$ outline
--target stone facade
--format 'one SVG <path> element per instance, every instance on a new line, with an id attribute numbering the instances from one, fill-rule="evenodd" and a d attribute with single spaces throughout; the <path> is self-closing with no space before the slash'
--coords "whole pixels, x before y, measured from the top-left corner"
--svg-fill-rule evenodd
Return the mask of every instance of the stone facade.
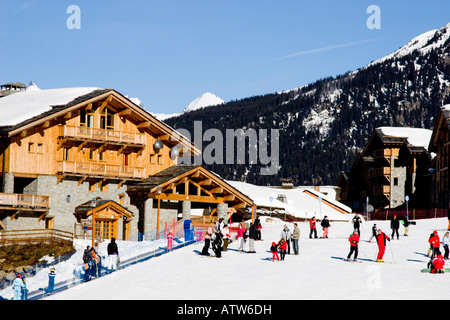
<path id="1" fill-rule="evenodd" d="M 139 216 L 139 212 L 137 208 L 130 204 L 130 200 L 126 192 L 127 185 L 123 185 L 119 188 L 117 183 L 109 183 L 105 192 L 101 191 L 89 191 L 89 182 L 85 181 L 79 185 L 78 180 L 63 179 L 59 184 L 56 176 L 39 175 L 37 178 L 32 180 L 23 190 L 23 194 L 45 195 L 50 197 L 49 204 L 50 209 L 46 217 L 53 217 L 53 228 L 70 232 L 74 232 L 74 225 L 77 221 L 74 213 L 76 207 L 88 201 L 98 197 L 119 202 L 122 197 L 122 205 L 134 214 L 134 218 L 130 223 L 130 240 L 137 240 L 137 224 Z M 8 230 L 29 229 L 45 228 L 45 220 L 38 221 L 38 218 L 26 218 L 21 215 L 19 219 L 10 220 L 9 218 L 4 219 L 4 224 L 6 221 Z M 118 228 L 118 239 L 123 239 L 123 226 L 120 218 Z M 8 184 L 12 191 L 14 188 L 9 178 Z"/>

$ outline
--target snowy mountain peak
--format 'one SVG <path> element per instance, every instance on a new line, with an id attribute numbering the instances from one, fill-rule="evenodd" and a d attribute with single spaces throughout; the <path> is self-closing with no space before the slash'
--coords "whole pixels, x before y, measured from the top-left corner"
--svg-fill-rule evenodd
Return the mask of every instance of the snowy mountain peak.
<path id="1" fill-rule="evenodd" d="M 440 29 L 436 29 L 428 31 L 416 37 L 411 40 L 405 45 L 391 54 L 381 58 L 369 64 L 369 66 L 380 63 L 392 58 L 399 58 L 409 54 L 416 50 L 423 54 L 428 52 L 433 49 L 437 48 L 441 46 L 449 40 L 450 36 L 450 23 L 449 23 Z"/>
<path id="2" fill-rule="evenodd" d="M 209 92 L 204 92 L 201 96 L 197 98 L 188 105 L 183 111 L 183 113 L 192 111 L 200 109 L 205 107 L 219 105 L 224 103 L 225 101 L 213 94 Z"/>

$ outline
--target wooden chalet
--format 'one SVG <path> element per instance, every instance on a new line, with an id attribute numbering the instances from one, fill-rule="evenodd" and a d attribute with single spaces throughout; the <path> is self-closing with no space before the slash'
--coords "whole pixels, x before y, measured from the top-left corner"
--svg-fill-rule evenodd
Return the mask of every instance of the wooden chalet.
<path id="1" fill-rule="evenodd" d="M 0 230 L 13 230 L 51 228 L 72 232 L 81 221 L 94 220 L 97 236 L 105 238 L 113 236 L 118 239 L 137 239 L 138 234 L 155 228 L 155 219 L 151 220 L 153 225 L 139 220 L 154 213 L 130 202 L 129 188 L 148 188 L 148 197 L 155 198 L 154 182 L 159 179 L 160 173 L 173 167 L 178 169 L 177 162 L 178 150 L 193 156 L 202 153 L 190 141 L 115 90 L 87 87 L 89 88 L 41 89 L 23 90 L 0 98 L 0 108 L 2 115 L 0 122 L 0 172 L 2 187 L 0 195 Z M 203 168 L 197 168 L 196 172 L 184 172 L 177 175 L 177 170 L 172 168 L 172 178 L 161 185 L 163 191 L 160 200 L 169 201 L 172 207 L 176 206 L 173 201 L 184 201 L 187 194 L 196 202 L 208 201 L 213 204 L 229 203 L 231 207 L 252 206 L 251 200 L 231 189 L 222 179 Z M 183 198 L 179 192 L 182 183 L 186 191 Z M 169 212 L 174 216 L 173 209 L 169 209 L 161 214 Z"/>
<path id="2" fill-rule="evenodd" d="M 381 127 L 375 129 L 362 153 L 358 155 L 351 169 L 341 174 L 338 180 L 338 185 L 343 191 L 341 201 L 352 207 L 355 211 L 366 212 L 367 208 L 367 201 L 376 210 L 388 208 L 394 208 L 404 205 L 408 195 L 410 203 L 418 207 L 428 207 L 429 193 L 427 171 L 431 159 L 427 150 L 429 140 L 432 132 L 426 129 L 407 128 Z"/>
<path id="3" fill-rule="evenodd" d="M 191 208 L 201 208 L 205 209 L 212 214 L 217 213 L 217 216 L 227 220 L 235 213 L 241 215 L 240 221 L 245 213 L 244 208 L 251 208 L 252 213 L 256 213 L 256 209 L 253 200 L 229 184 L 216 174 L 206 169 L 200 165 L 187 165 L 183 164 L 170 167 L 146 179 L 142 183 L 137 183 L 128 187 L 128 193 L 131 198 L 131 203 L 138 205 L 146 201 L 152 203 L 151 206 L 155 211 L 162 208 L 170 208 L 171 202 L 176 202 L 178 206 L 176 212 L 181 212 L 184 218 L 190 218 L 189 213 Z M 140 219 L 143 223 L 156 216 L 152 213 L 149 217 Z"/>
<path id="4" fill-rule="evenodd" d="M 449 209 L 450 199 L 449 176 L 449 171 L 450 137 L 450 105 L 446 105 L 439 110 L 435 123 L 429 146 L 429 151 L 436 154 L 431 167 L 433 181 L 432 190 L 432 203 L 435 208 L 445 209 Z"/>

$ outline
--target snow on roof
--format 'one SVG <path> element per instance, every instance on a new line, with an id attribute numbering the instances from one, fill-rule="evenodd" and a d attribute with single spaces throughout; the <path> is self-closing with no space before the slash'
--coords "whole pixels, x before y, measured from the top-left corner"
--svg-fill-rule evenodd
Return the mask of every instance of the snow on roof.
<path id="1" fill-rule="evenodd" d="M 18 92 L 7 96 L 0 99 L 0 111 L 2 115 L 0 119 L 0 126 L 14 125 L 50 110 L 55 106 L 60 106 L 65 105 L 77 98 L 100 88 L 92 87 L 85 87 L 65 88 L 41 90 L 34 86 L 31 90 L 27 90 L 22 92 Z"/>
<path id="2" fill-rule="evenodd" d="M 251 198 L 257 206 L 277 208 L 283 208 L 287 213 L 300 218 L 310 218 L 314 216 L 319 219 L 323 218 L 326 214 L 330 220 L 340 220 L 347 221 L 352 219 L 353 217 L 351 208 L 346 206 L 332 198 L 322 193 L 316 191 L 312 188 L 299 187 L 291 189 L 284 189 L 269 187 L 259 186 L 243 182 L 226 180 L 228 183 Z M 327 202 L 337 206 L 350 214 L 344 214 L 327 204 Z M 319 204 L 318 199 L 304 192 L 306 190 L 320 197 L 324 200 Z M 286 195 L 287 203 L 282 202 L 276 199 L 281 194 Z M 273 198 L 272 202 L 269 198 Z"/>
<path id="3" fill-rule="evenodd" d="M 428 148 L 432 133 L 432 130 L 420 128 L 398 127 L 381 127 L 379 128 L 384 135 L 394 137 L 402 138 L 406 138 L 408 142 L 411 146 Z"/>

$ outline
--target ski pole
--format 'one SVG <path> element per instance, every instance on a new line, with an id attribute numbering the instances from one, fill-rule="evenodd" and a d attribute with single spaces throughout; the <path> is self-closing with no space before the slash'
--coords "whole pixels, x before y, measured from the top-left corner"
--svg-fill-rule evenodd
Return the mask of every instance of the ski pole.
<path id="1" fill-rule="evenodd" d="M 395 263 L 395 261 L 393 251 L 389 240 L 389 245 L 391 253 L 392 259 L 393 259 L 393 263 Z"/>

